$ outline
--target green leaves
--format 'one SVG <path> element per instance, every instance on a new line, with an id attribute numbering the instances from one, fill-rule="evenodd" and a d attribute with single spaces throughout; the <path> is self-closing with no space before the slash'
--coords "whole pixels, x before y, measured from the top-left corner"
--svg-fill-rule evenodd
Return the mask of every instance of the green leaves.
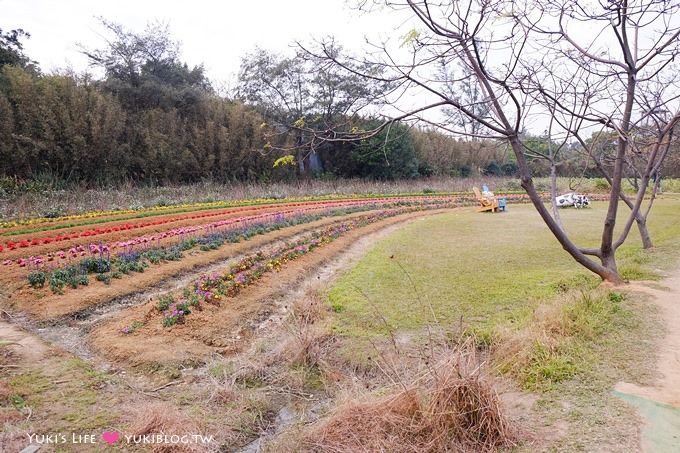
<path id="1" fill-rule="evenodd" d="M 280 166 L 295 165 L 295 157 L 292 155 L 286 155 L 276 160 L 273 165 L 274 168 Z"/>

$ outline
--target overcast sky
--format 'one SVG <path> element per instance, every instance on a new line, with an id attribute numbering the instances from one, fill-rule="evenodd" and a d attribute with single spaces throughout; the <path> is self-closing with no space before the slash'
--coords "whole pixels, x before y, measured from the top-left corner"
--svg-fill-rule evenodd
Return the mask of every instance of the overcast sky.
<path id="1" fill-rule="evenodd" d="M 224 0 L 220 1 L 198 0 L 184 1 L 161 0 L 0 0 L 0 28 L 6 31 L 20 27 L 30 33 L 32 38 L 24 41 L 26 55 L 38 62 L 45 73 L 70 66 L 80 72 L 87 68 L 86 58 L 79 53 L 77 42 L 91 49 L 104 47 L 98 15 L 141 33 L 149 22 L 160 21 L 169 23 L 172 38 L 181 43 L 182 60 L 191 66 L 203 63 L 209 78 L 215 82 L 227 81 L 231 75 L 237 73 L 241 57 L 254 49 L 256 45 L 269 50 L 285 50 L 295 40 L 309 41 L 313 37 L 333 35 L 348 49 L 357 49 L 363 43 L 365 34 L 377 39 L 392 34 L 394 25 L 400 23 L 393 17 L 386 17 L 386 13 L 368 16 L 350 10 L 343 0 L 250 0 L 246 1 Z"/>

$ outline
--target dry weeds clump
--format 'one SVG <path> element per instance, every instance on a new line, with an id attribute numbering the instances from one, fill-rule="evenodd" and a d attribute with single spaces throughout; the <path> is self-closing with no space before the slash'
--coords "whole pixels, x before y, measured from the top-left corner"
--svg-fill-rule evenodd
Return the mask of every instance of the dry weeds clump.
<path id="1" fill-rule="evenodd" d="M 158 403 L 140 407 L 133 415 L 133 419 L 125 434 L 133 438 L 146 435 L 189 436 L 202 434 L 196 421 L 179 413 L 175 407 L 168 403 Z M 159 443 L 152 444 L 151 451 L 159 453 L 195 453 L 212 451 L 210 446 L 197 443 Z"/>
<path id="2" fill-rule="evenodd" d="M 551 301 L 537 306 L 530 317 L 524 322 L 513 326 L 503 325 L 496 327 L 491 344 L 491 349 L 496 366 L 503 372 L 517 376 L 524 386 L 530 389 L 548 388 L 554 384 L 569 378 L 578 371 L 580 366 L 584 366 L 583 357 L 588 355 L 582 342 L 593 342 L 610 328 L 611 317 L 620 309 L 617 303 L 610 299 L 618 294 L 599 289 L 594 291 L 571 291 L 560 295 Z"/>
<path id="3" fill-rule="evenodd" d="M 282 325 L 281 333 L 273 340 L 274 345 L 271 350 L 267 351 L 262 359 L 265 365 L 269 367 L 276 364 L 290 364 L 305 365 L 311 367 L 320 365 L 334 342 L 328 324 L 324 322 L 328 311 L 323 296 L 323 290 L 316 281 L 305 285 L 290 305 L 288 314 Z"/>
<path id="4" fill-rule="evenodd" d="M 288 336 L 283 342 L 283 350 L 289 363 L 313 366 L 319 365 L 327 354 L 329 346 L 333 343 L 333 338 L 330 334 L 328 326 L 323 321 L 327 313 L 327 308 L 320 289 L 314 286 L 308 286 L 303 291 L 302 297 L 298 298 L 293 302 L 290 315 L 287 320 L 286 325 Z"/>
<path id="5" fill-rule="evenodd" d="M 303 433 L 302 440 L 303 449 L 310 451 L 336 452 L 363 451 L 422 452 L 463 451 L 491 451 L 516 445 L 518 437 L 517 431 L 503 414 L 497 394 L 490 383 L 485 379 L 473 348 L 470 344 L 465 344 L 458 351 L 449 352 L 448 358 L 419 378 L 401 387 L 396 393 L 382 398 L 351 401 L 339 407 L 328 416 Z"/>

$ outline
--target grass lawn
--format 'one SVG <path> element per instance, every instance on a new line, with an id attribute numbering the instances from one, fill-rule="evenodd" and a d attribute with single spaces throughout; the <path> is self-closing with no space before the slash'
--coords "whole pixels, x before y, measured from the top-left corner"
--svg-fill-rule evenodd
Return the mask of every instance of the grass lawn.
<path id="1" fill-rule="evenodd" d="M 636 440 L 636 420 L 633 409 L 610 393 L 614 383 L 621 380 L 649 385 L 654 373 L 654 348 L 663 333 L 655 309 L 640 296 L 626 293 L 624 289 L 598 288 L 599 279 L 574 262 L 558 244 L 531 205 L 512 205 L 505 214 L 481 214 L 467 208 L 423 219 L 381 241 L 331 287 L 327 295 L 334 311 L 331 329 L 345 339 L 343 357 L 360 356 L 378 339 L 406 332 L 427 342 L 426 326 L 437 326 L 455 339 L 461 333 L 473 333 L 481 345 L 488 346 L 494 369 L 537 396 L 531 411 L 546 425 L 564 434 L 549 446 L 557 451 L 616 450 Z M 624 279 L 658 279 L 662 271 L 677 267 L 680 247 L 680 196 L 664 195 L 655 205 L 648 222 L 655 248 L 642 251 L 636 226 L 617 254 L 619 269 Z M 588 210 L 565 209 L 560 211 L 568 233 L 584 246 L 597 245 L 607 204 L 595 202 Z M 628 209 L 621 204 L 619 225 Z"/>
<path id="2" fill-rule="evenodd" d="M 531 205 L 512 205 L 506 213 L 494 214 L 478 213 L 467 208 L 428 218 L 412 224 L 379 243 L 351 270 L 338 280 L 329 293 L 329 300 L 337 314 L 334 325 L 336 333 L 352 336 L 380 332 L 385 326 L 385 320 L 394 330 L 417 329 L 435 317 L 443 325 L 457 324 L 462 316 L 465 323 L 492 318 L 513 318 L 533 308 L 539 300 L 561 293 L 567 288 L 596 287 L 600 280 L 576 263 L 557 243 Z M 672 253 L 680 244 L 680 198 L 668 196 L 657 201 L 649 221 L 649 229 L 657 247 L 652 251 L 641 251 L 637 228 L 633 229 L 626 244 L 619 249 L 619 267 L 624 278 L 654 278 L 654 269 L 670 266 Z M 594 203 L 590 209 L 564 209 L 560 211 L 569 234 L 585 246 L 596 245 L 606 208 L 606 203 Z"/>

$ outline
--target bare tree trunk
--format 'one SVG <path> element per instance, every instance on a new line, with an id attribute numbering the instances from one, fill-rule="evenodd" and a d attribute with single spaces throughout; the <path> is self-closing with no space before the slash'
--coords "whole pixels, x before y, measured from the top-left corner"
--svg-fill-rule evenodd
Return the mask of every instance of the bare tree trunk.
<path id="1" fill-rule="evenodd" d="M 651 236 L 648 230 L 646 222 L 647 218 L 639 209 L 635 214 L 635 219 L 638 229 L 642 243 L 643 249 L 649 249 L 653 247 Z M 634 205 L 628 197 L 622 194 L 621 199 L 631 210 L 634 209 Z M 651 199 L 650 204 L 651 206 L 652 201 Z"/>
<path id="2" fill-rule="evenodd" d="M 610 254 L 605 255 L 602 250 L 592 253 L 597 255 L 600 259 L 602 264 L 597 263 L 591 259 L 578 247 L 570 240 L 565 232 L 550 214 L 535 188 L 525 156 L 522 150 L 522 146 L 519 137 L 515 136 L 510 138 L 510 142 L 518 161 L 522 186 L 527 193 L 534 206 L 543 220 L 565 251 L 571 255 L 573 259 L 586 268 L 599 276 L 602 280 L 617 285 L 625 283 L 619 276 L 615 260 L 614 248 L 610 247 Z"/>
<path id="3" fill-rule="evenodd" d="M 635 219 L 643 246 L 644 249 L 649 249 L 653 247 L 651 236 L 647 228 L 646 221 L 648 217 L 639 210 L 635 214 Z M 612 184 L 611 178 L 607 173 L 600 162 L 589 147 L 585 146 L 588 150 L 590 157 L 593 158 L 597 168 L 610 185 Z M 620 194 L 620 199 L 632 210 L 634 209 L 634 205 L 630 199 L 623 193 Z M 651 210 L 651 205 L 654 197 L 653 193 L 647 213 Z"/>
<path id="4" fill-rule="evenodd" d="M 638 213 L 636 219 L 637 225 L 642 243 L 643 249 L 649 249 L 653 248 L 653 243 L 651 237 L 647 228 L 646 220 L 643 216 Z"/>
<path id="5" fill-rule="evenodd" d="M 550 176 L 551 184 L 551 200 L 553 215 L 554 219 L 561 229 L 564 229 L 564 227 L 560 217 L 559 208 L 556 202 L 557 194 L 557 181 L 556 168 L 554 158 L 551 162 L 551 172 Z"/>

